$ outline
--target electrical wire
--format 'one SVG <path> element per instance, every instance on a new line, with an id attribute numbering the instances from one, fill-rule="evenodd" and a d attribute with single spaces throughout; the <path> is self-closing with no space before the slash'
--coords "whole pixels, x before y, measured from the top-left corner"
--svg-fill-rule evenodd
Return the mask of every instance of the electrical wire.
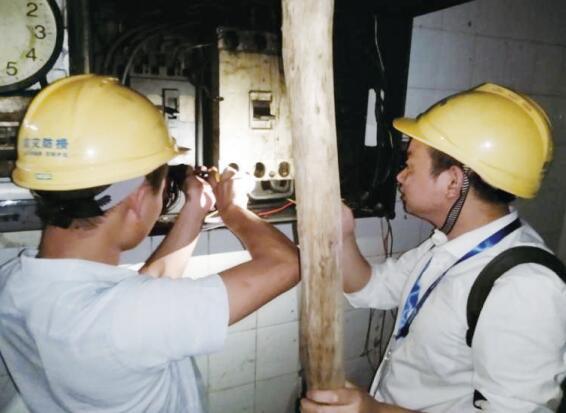
<path id="1" fill-rule="evenodd" d="M 392 316 L 393 324 L 396 318 L 396 310 L 384 311 L 371 308 L 369 316 L 368 325 L 365 338 L 363 355 L 365 355 L 369 365 L 374 370 L 376 370 L 383 357 L 387 347 L 387 343 L 390 337 L 392 332 L 386 329 L 388 316 Z M 383 217 L 380 221 L 380 226 L 382 237 L 382 242 L 384 253 L 386 259 L 392 256 L 393 250 L 393 233 L 390 219 Z M 373 341 L 371 340 L 372 334 L 372 328 L 374 328 L 374 337 Z M 380 315 L 379 319 L 376 317 Z"/>
<path id="2" fill-rule="evenodd" d="M 224 226 L 221 218 L 217 210 L 208 213 L 205 217 L 204 222 L 208 224 L 216 224 L 208 227 L 204 227 L 201 231 L 208 231 L 216 229 Z M 297 205 L 295 201 L 291 199 L 287 199 L 285 204 L 277 208 L 272 209 L 267 211 L 262 211 L 256 214 L 261 217 L 269 216 L 282 211 L 288 208 L 293 205 Z"/>
<path id="3" fill-rule="evenodd" d="M 377 15 L 374 15 L 374 42 L 378 58 L 378 62 L 380 67 L 380 70 L 381 74 L 385 75 L 385 67 L 380 48 L 379 44 L 378 33 L 378 20 Z"/>
<path id="4" fill-rule="evenodd" d="M 151 40 L 163 35 L 164 30 L 168 29 L 172 31 L 192 26 L 196 24 L 192 22 L 185 22 L 154 30 L 140 41 L 136 45 L 131 52 L 126 64 L 123 72 L 121 78 L 121 83 L 125 84 L 128 75 L 134 60 L 138 52 Z"/>
<path id="5" fill-rule="evenodd" d="M 392 256 L 393 246 L 393 235 L 391 223 L 391 220 L 387 218 L 382 218 L 380 221 L 380 225 L 382 236 L 382 244 L 385 257 L 388 258 Z"/>
<path id="6" fill-rule="evenodd" d="M 119 36 L 112 44 L 108 49 L 105 56 L 102 68 L 104 73 L 111 73 L 111 64 L 115 53 L 120 46 L 129 39 L 152 28 L 152 27 L 156 27 L 155 24 L 146 24 L 126 31 Z M 165 27 L 167 25 L 160 25 Z"/>
<path id="7" fill-rule="evenodd" d="M 186 53 L 186 52 L 194 49 L 203 48 L 214 45 L 215 44 L 210 42 L 208 43 L 195 44 L 191 42 L 185 42 L 180 44 L 179 44 L 174 50 L 172 54 L 174 62 L 175 61 L 176 61 L 178 57 L 178 56 L 181 52 Z"/>
<path id="8" fill-rule="evenodd" d="M 284 210 L 294 205 L 296 205 L 296 202 L 292 200 L 288 199 L 286 203 L 283 205 L 279 207 L 270 210 L 258 212 L 257 215 L 261 217 L 266 217 L 275 214 Z"/>
<path id="9" fill-rule="evenodd" d="M 388 89 L 385 65 L 379 43 L 379 34 L 378 17 L 374 14 L 374 35 L 373 37 L 376 55 L 375 63 L 379 77 L 372 88 L 375 92 L 376 99 L 375 100 L 374 113 L 377 125 L 376 138 L 377 138 L 375 166 L 368 189 L 368 194 L 375 194 L 381 188 L 378 188 L 390 180 L 396 169 L 390 157 L 394 154 L 395 146 L 392 133 L 385 118 L 384 109 Z M 367 200 L 372 203 L 368 206 L 372 209 L 375 208 L 375 204 L 374 196 L 370 195 Z"/>

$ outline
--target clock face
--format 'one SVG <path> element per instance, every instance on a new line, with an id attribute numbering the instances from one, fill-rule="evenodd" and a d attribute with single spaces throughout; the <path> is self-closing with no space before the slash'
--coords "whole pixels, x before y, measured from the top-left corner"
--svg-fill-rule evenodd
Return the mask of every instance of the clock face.
<path id="1" fill-rule="evenodd" d="M 0 0 L 0 30 L 2 42 L 0 48 L 0 92 L 8 92 L 28 87 L 43 77 L 56 61 L 61 49 L 63 37 L 62 21 L 60 12 L 54 0 Z"/>

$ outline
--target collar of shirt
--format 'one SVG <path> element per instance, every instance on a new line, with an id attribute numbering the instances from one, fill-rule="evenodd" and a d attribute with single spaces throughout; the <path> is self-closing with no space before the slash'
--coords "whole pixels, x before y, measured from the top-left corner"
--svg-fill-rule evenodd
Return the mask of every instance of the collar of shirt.
<path id="1" fill-rule="evenodd" d="M 482 241 L 518 218 L 518 214 L 514 209 L 510 213 L 481 227 L 463 234 L 452 240 L 448 241 L 446 235 L 435 229 L 432 239 L 434 245 L 437 252 L 445 252 L 456 258 L 459 258 L 463 256 Z"/>

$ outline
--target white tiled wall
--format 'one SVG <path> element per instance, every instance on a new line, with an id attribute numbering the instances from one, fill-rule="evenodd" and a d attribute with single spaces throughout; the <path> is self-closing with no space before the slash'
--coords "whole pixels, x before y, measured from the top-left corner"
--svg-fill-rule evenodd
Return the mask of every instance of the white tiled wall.
<path id="1" fill-rule="evenodd" d="M 291 290 L 274 299 L 268 305 L 263 307 L 257 311 L 257 327 L 259 328 L 294 322 L 298 320 L 299 306 L 298 308 L 300 286 Z"/>
<path id="2" fill-rule="evenodd" d="M 552 248 L 558 251 L 562 258 L 566 258 L 566 231 L 562 230 L 565 217 L 566 195 L 562 178 L 566 171 L 566 120 L 566 0 L 476 0 L 465 4 L 417 18 L 414 23 L 406 114 L 414 116 L 442 97 L 487 81 L 499 83 L 527 93 L 540 103 L 548 112 L 552 122 L 556 147 L 555 156 L 539 195 L 535 200 L 517 202 L 520 212 L 541 234 Z"/>
<path id="3" fill-rule="evenodd" d="M 254 383 L 244 385 L 235 387 L 220 391 L 209 393 L 209 406 L 210 412 L 254 413 L 255 409 L 255 398 L 256 392 Z"/>
<path id="4" fill-rule="evenodd" d="M 297 372 L 256 382 L 255 403 L 255 413 L 288 412 L 294 412 L 297 401 L 298 394 L 300 394 L 300 382 Z"/>
<path id="5" fill-rule="evenodd" d="M 261 328 L 257 330 L 257 363 L 256 376 L 257 380 L 261 380 L 280 376 L 298 371 L 300 367 L 299 362 L 299 325 L 296 321 L 294 322 L 282 324 Z"/>
<path id="6" fill-rule="evenodd" d="M 208 387 L 209 391 L 214 391 L 226 389 L 238 386 L 244 384 L 252 383 L 255 381 L 256 361 L 256 330 L 246 330 L 248 331 L 232 332 L 229 334 L 225 343 L 225 349 L 230 350 L 214 354 L 208 356 Z"/>

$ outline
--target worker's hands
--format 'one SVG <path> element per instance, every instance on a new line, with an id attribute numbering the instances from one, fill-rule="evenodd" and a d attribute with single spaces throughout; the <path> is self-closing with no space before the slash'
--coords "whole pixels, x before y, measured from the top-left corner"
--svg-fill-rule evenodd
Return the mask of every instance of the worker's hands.
<path id="1" fill-rule="evenodd" d="M 216 201 L 211 185 L 204 179 L 198 176 L 208 172 L 207 168 L 201 166 L 197 171 L 190 166 L 187 169 L 185 180 L 182 188 L 186 198 L 186 202 L 193 213 L 198 212 L 202 214 L 203 216 L 211 210 Z"/>
<path id="2" fill-rule="evenodd" d="M 343 240 L 344 239 L 354 236 L 355 221 L 352 210 L 344 204 L 342 202 L 341 209 L 342 233 Z"/>
<path id="3" fill-rule="evenodd" d="M 374 399 L 365 391 L 346 381 L 346 387 L 341 389 L 333 390 L 311 390 L 307 391 L 306 397 L 301 400 L 301 413 L 379 413 L 381 404 Z"/>
<path id="4" fill-rule="evenodd" d="M 248 197 L 247 195 L 253 188 L 253 180 L 249 176 L 239 173 L 231 167 L 227 167 L 219 177 L 216 168 L 210 168 L 208 181 L 212 188 L 216 199 L 216 208 L 220 214 L 232 206 L 237 206 L 243 208 L 247 208 Z"/>

